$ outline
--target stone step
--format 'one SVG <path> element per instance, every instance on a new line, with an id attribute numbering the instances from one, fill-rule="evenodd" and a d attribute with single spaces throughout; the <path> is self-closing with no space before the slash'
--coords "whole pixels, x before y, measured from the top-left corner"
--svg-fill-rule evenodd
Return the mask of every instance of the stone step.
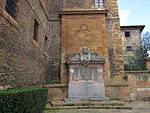
<path id="1" fill-rule="evenodd" d="M 82 101 L 78 102 L 71 102 L 57 101 L 52 101 L 51 104 L 51 106 L 55 107 L 62 106 L 93 106 L 97 105 L 102 106 L 124 106 L 129 104 L 126 102 L 120 102 L 116 101 L 115 103 L 115 101 L 105 102 L 93 102 L 89 101 L 91 102 L 86 101 L 84 102 L 85 101 L 80 102 Z"/>
<path id="2" fill-rule="evenodd" d="M 132 110 L 132 107 L 130 106 L 62 106 L 58 107 L 46 106 L 46 110 L 56 110 L 69 109 L 112 109 L 125 110 Z"/>

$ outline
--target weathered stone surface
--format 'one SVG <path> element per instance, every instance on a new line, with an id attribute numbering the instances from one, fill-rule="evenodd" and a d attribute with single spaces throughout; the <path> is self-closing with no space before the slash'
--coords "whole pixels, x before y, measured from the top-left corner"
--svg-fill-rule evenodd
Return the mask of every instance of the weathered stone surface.
<path id="1" fill-rule="evenodd" d="M 150 57 L 147 57 L 146 60 L 146 69 L 150 71 Z"/>
<path id="2" fill-rule="evenodd" d="M 112 99 L 127 100 L 131 99 L 129 97 L 129 88 L 127 82 L 126 84 L 122 83 L 113 83 L 107 84 L 106 82 L 105 86 L 106 92 L 106 96 Z"/>
<path id="3" fill-rule="evenodd" d="M 94 0 L 55 0 L 50 0 L 50 12 L 49 10 L 50 18 L 50 40 L 49 47 L 48 51 L 49 55 L 46 72 L 46 76 L 47 80 L 61 81 L 61 83 L 68 83 L 67 67 L 65 64 L 68 58 L 69 58 L 75 54 L 79 53 L 83 47 L 88 47 L 92 51 L 98 55 L 103 57 L 105 61 L 104 70 L 104 80 L 108 82 L 112 81 L 115 82 L 123 82 L 122 76 L 124 75 L 123 50 L 122 52 L 122 40 L 120 34 L 120 28 L 118 11 L 118 7 L 117 0 L 105 0 L 104 8 L 96 9 L 94 7 Z M 118 86 L 116 90 L 118 94 L 120 94 L 118 98 L 123 98 L 128 92 L 128 88 L 126 86 L 124 92 L 121 92 L 119 86 Z M 111 95 L 113 88 L 111 89 L 108 88 L 107 92 Z M 92 13 L 91 14 L 92 10 L 99 10 L 100 13 Z M 58 68 L 59 70 L 61 65 L 61 74 L 59 75 L 60 72 L 56 71 Z M 67 11 L 67 9 L 69 13 L 61 13 L 63 12 Z M 87 25 L 89 29 L 84 29 Z M 81 13 L 78 16 L 77 13 Z M 116 86 L 113 87 L 116 88 Z"/>
<path id="4" fill-rule="evenodd" d="M 111 77 L 116 76 L 123 76 L 124 71 L 123 73 L 124 68 L 123 63 L 123 58 L 122 45 L 120 33 L 120 28 L 118 12 L 118 7 L 117 0 L 105 0 L 104 8 L 109 11 L 108 12 L 106 19 L 106 24 L 105 23 L 101 23 L 102 26 L 106 25 L 107 26 L 107 33 L 109 33 L 102 37 L 107 37 L 108 39 L 108 43 L 109 47 L 108 48 L 109 52 L 109 56 L 107 56 L 106 64 L 108 65 L 104 68 L 106 68 L 110 67 L 111 71 L 111 76 L 109 71 L 108 73 L 107 71 L 107 77 L 104 79 L 110 80 L 110 75 Z M 51 21 L 50 28 L 50 34 L 51 40 L 55 40 L 51 43 L 49 43 L 49 47 L 53 49 L 49 49 L 50 57 L 49 62 L 52 62 L 53 58 L 57 59 L 58 61 L 58 65 L 55 65 L 55 68 L 58 69 L 60 68 L 60 47 L 60 40 L 63 45 L 64 41 L 59 39 L 61 39 L 61 29 L 64 29 L 62 33 L 67 31 L 67 29 L 63 27 L 64 28 L 61 28 L 61 19 L 59 15 L 59 11 L 60 11 L 64 8 L 78 9 L 94 8 L 94 1 L 92 0 L 68 0 L 50 0 L 50 23 Z M 55 77 L 58 76 L 59 76 L 59 72 L 56 72 L 52 73 L 48 71 L 54 67 L 52 66 L 48 66 L 47 71 L 49 74 L 46 75 L 50 81 L 51 80 L 54 78 L 54 80 L 59 80 L 60 77 Z M 73 47 L 75 51 L 75 45 L 78 49 L 78 46 L 70 43 L 74 41 L 74 39 L 69 39 L 70 42 L 69 47 Z M 78 32 L 78 37 L 82 37 L 82 35 L 86 35 L 88 34 L 87 30 L 84 34 L 81 34 L 81 31 Z M 97 48 L 99 51 L 102 47 L 101 43 L 99 43 L 100 46 L 101 47 Z M 54 48 L 58 52 L 55 52 L 53 51 Z M 103 35 L 105 31 L 102 31 L 102 33 Z M 84 40 L 89 40 L 87 38 L 85 39 L 84 37 Z M 96 48 L 94 48 L 95 52 L 96 52 Z M 53 54 L 53 57 L 51 57 L 51 54 Z M 62 19 L 62 23 L 64 22 Z M 96 24 L 93 22 L 92 20 L 93 24 Z M 74 23 L 76 24 L 75 20 Z M 65 72 L 61 72 L 64 73 L 65 75 Z M 98 36 L 101 37 L 101 35 Z M 91 44 L 90 44 L 91 46 L 93 45 Z M 82 20 L 81 18 L 80 21 Z M 109 62 L 110 60 L 110 64 Z"/>
<path id="5" fill-rule="evenodd" d="M 68 99 L 67 97 L 66 101 L 76 101 L 78 100 L 83 101 L 95 100 L 96 101 L 100 100 L 104 100 L 105 96 L 105 92 L 103 76 L 103 69 L 104 61 L 102 58 L 95 55 L 93 55 L 89 52 L 89 48 L 85 47 L 83 48 L 82 49 L 82 53 L 81 53 L 70 58 L 69 57 L 69 61 L 67 63 L 69 66 L 68 70 L 69 74 L 69 78 L 68 95 Z M 87 27 L 86 25 L 85 27 Z M 95 57 L 92 57 L 93 56 Z M 94 61 L 96 62 L 93 62 Z"/>
<path id="6" fill-rule="evenodd" d="M 65 8 L 85 8 L 85 4 L 86 6 L 85 1 L 86 0 L 80 0 L 82 1 L 76 0 L 65 0 Z"/>
<path id="7" fill-rule="evenodd" d="M 128 78 L 130 93 L 131 99 L 140 99 L 146 97 L 150 97 L 150 72 L 148 71 L 129 71 L 124 74 L 129 77 Z"/>
<path id="8" fill-rule="evenodd" d="M 65 67 L 65 63 L 68 57 L 74 54 L 80 53 L 83 47 L 88 47 L 88 48 L 99 56 L 103 56 L 101 57 L 105 58 L 105 69 L 107 70 L 105 74 L 107 76 L 109 76 L 109 66 L 108 53 L 108 49 L 106 33 L 105 14 L 95 14 L 90 15 L 63 15 L 62 20 L 62 39 L 61 60 L 61 70 L 62 70 L 61 74 L 62 82 L 67 82 L 62 79 L 65 78 L 66 78 L 64 73 L 66 73 Z M 89 27 L 88 28 L 84 33 L 84 30 L 82 30 L 82 25 L 85 24 Z M 96 20 L 94 21 L 93 22 L 93 17 Z M 74 21 L 74 23 L 71 22 Z M 104 48 L 106 49 L 103 49 Z"/>
<path id="9" fill-rule="evenodd" d="M 120 30 L 119 19 L 107 19 L 107 30 L 109 39 L 108 44 L 109 42 L 108 46 L 109 44 L 109 56 L 111 71 L 111 77 L 113 78 L 115 76 L 119 77 L 120 75 L 120 77 L 124 75 L 124 64 L 123 60 L 124 62 L 122 47 L 122 40 L 120 34 Z M 118 83 L 120 81 L 119 79 Z"/>
<path id="10" fill-rule="evenodd" d="M 122 109 L 122 110 L 118 108 L 119 109 L 94 109 L 94 107 L 90 109 L 86 108 L 88 109 L 69 109 L 65 110 L 67 109 L 52 110 L 46 110 L 45 113 L 61 113 L 59 112 L 64 113 L 86 113 L 84 112 L 89 113 L 149 113 L 150 109 L 149 107 L 150 103 L 150 102 L 136 101 L 132 103 L 131 103 L 129 107 L 124 106 L 126 107 L 123 108 L 128 108 L 125 110 L 126 109 Z M 133 107 L 133 109 L 128 109 L 129 108 L 130 108 Z"/>
<path id="11" fill-rule="evenodd" d="M 63 100 L 67 97 L 68 93 L 67 91 L 69 91 L 67 89 L 68 85 L 66 84 L 52 84 L 48 85 L 44 85 L 45 88 L 48 88 L 48 102 L 54 101 Z"/>
<path id="12" fill-rule="evenodd" d="M 3 90 L 4 90 L 4 86 L 0 86 L 0 91 Z"/>
<path id="13" fill-rule="evenodd" d="M 18 6 L 16 7 L 20 10 L 17 10 L 17 16 L 15 19 L 11 18 L 1 6 L 0 15 L 0 86 L 10 86 L 5 88 L 8 89 L 16 88 L 33 87 L 40 87 L 42 86 L 42 82 L 44 78 L 44 71 L 45 57 L 43 54 L 45 47 L 44 43 L 45 35 L 47 34 L 48 30 L 48 25 L 47 27 L 48 20 L 46 15 L 45 14 L 39 1 L 27 0 L 20 0 Z M 33 40 L 34 21 L 35 17 L 39 23 L 39 26 L 38 43 Z"/>
<path id="14" fill-rule="evenodd" d="M 48 49 L 47 52 L 49 57 L 47 58 L 46 69 L 46 80 L 49 81 L 60 81 L 60 54 L 61 46 L 60 48 L 61 44 L 61 19 L 59 17 L 59 12 L 63 7 L 63 0 L 49 0 L 49 12 L 50 26 L 49 24 L 50 36 L 48 45 Z M 52 70 L 54 71 L 51 71 Z"/>
<path id="15" fill-rule="evenodd" d="M 77 62 L 81 62 L 83 65 L 87 66 L 90 62 L 98 62 L 104 64 L 104 59 L 102 57 L 94 55 L 95 54 L 90 53 L 88 48 L 84 47 L 83 49 L 82 47 L 82 53 L 76 55 L 70 58 L 69 59 L 70 62 L 75 62 L 73 63 Z"/>
<path id="16" fill-rule="evenodd" d="M 17 13 L 17 18 L 14 19 L 9 16 L 4 9 L 6 0 L 4 0 L 0 4 L 0 38 L 0 59 L 0 85 L 8 86 L 10 85 L 9 89 L 13 88 L 32 87 L 40 86 L 44 77 L 43 75 L 46 73 L 46 79 L 52 81 L 59 81 L 62 83 L 68 83 L 69 78 L 67 74 L 67 68 L 65 64 L 66 60 L 74 54 L 79 53 L 83 47 L 87 47 L 91 49 L 96 55 L 103 57 L 105 61 L 104 70 L 104 81 L 111 82 L 121 82 L 123 81 L 122 77 L 124 74 L 122 42 L 120 34 L 120 28 L 118 12 L 118 7 L 117 0 L 105 0 L 104 8 L 95 9 L 93 0 L 48 0 L 46 3 L 46 0 L 20 0 L 18 4 Z M 56 87 L 52 89 L 53 93 L 50 91 L 52 97 L 57 97 L 54 99 L 62 99 L 66 97 L 67 87 L 57 89 Z M 121 91 L 121 87 L 112 86 L 114 87 L 106 91 L 110 93 L 114 92 L 113 97 L 117 92 L 121 98 L 128 94 L 123 92 L 128 91 L 126 86 L 124 91 Z M 33 40 L 34 22 L 35 18 L 39 23 L 39 27 L 38 42 Z M 67 7 L 66 11 L 76 11 L 76 14 L 70 14 L 59 15 L 61 10 Z M 48 39 L 48 47 L 45 51 L 45 35 Z M 44 51 L 47 53 L 43 55 Z M 48 9 L 49 13 L 46 13 Z M 44 70 L 45 66 L 47 68 Z M 112 89 L 114 88 L 116 92 Z M 61 98 L 61 93 L 63 95 Z M 44 57 L 47 56 L 47 59 Z"/>
<path id="17" fill-rule="evenodd" d="M 123 48 L 125 64 L 128 64 L 129 63 L 128 59 L 129 61 L 128 57 L 131 56 L 136 56 L 136 54 L 137 50 L 138 50 L 142 47 L 141 38 L 141 33 L 145 26 L 143 25 L 131 25 L 127 26 L 121 26 L 121 33 Z M 130 36 L 128 37 L 125 36 L 125 32 L 129 32 Z M 127 46 L 131 46 L 131 51 L 129 51 L 127 50 Z"/>

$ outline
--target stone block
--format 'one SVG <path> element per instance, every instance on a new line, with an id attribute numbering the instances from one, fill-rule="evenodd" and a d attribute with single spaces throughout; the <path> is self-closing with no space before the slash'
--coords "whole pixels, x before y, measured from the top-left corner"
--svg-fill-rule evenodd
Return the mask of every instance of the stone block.
<path id="1" fill-rule="evenodd" d="M 147 70 L 149 70 L 150 72 L 150 58 L 149 56 L 146 60 L 146 66 Z"/>
<path id="2" fill-rule="evenodd" d="M 108 83 L 110 84 L 105 84 L 106 89 L 105 87 L 106 91 L 106 96 L 111 99 L 114 99 L 127 100 L 129 99 L 129 89 L 128 84 L 124 83 Z"/>
<path id="3" fill-rule="evenodd" d="M 96 98 L 105 97 L 105 89 L 103 85 L 101 84 L 103 83 L 97 82 L 93 82 L 95 83 L 89 82 L 85 82 L 83 83 L 70 83 L 69 86 L 69 97 L 67 98 L 75 98 L 73 97 L 78 98 L 91 98 L 89 97 L 93 98 Z"/>
<path id="4" fill-rule="evenodd" d="M 130 94 L 132 94 L 134 95 L 131 95 L 131 99 L 141 99 L 145 97 L 150 97 L 150 81 L 149 83 L 150 76 L 150 72 L 148 71 L 128 71 L 130 72 L 126 72 L 127 77 L 128 75 L 128 79 Z"/>
<path id="5" fill-rule="evenodd" d="M 65 99 L 65 97 L 66 99 L 68 94 L 68 90 L 67 86 L 69 85 L 63 84 L 53 84 L 55 85 L 51 84 L 53 85 L 46 85 L 43 87 L 48 88 L 48 102 L 53 101 L 61 101 Z"/>
<path id="6" fill-rule="evenodd" d="M 0 90 L 4 90 L 4 87 L 2 86 L 0 86 Z"/>

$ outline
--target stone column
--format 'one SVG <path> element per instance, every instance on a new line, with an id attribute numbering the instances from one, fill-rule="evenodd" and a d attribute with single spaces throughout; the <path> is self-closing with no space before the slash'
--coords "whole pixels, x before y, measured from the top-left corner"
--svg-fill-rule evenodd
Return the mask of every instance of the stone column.
<path id="1" fill-rule="evenodd" d="M 150 71 L 150 57 L 149 57 L 147 58 L 146 59 L 146 69 Z"/>

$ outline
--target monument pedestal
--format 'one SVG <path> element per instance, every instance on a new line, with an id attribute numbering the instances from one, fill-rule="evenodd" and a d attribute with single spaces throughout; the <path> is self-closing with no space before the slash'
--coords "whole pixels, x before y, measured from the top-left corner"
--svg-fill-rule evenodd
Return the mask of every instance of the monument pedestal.
<path id="1" fill-rule="evenodd" d="M 70 58 L 68 62 L 67 61 L 68 67 L 69 78 L 68 93 L 68 99 L 65 100 L 67 101 L 96 101 L 109 100 L 109 99 L 105 97 L 105 90 L 103 76 L 103 69 L 104 61 L 102 58 L 92 54 L 88 52 L 88 48 L 83 48 L 83 53 L 82 53 L 78 55 L 73 56 L 75 57 Z"/>
<path id="2" fill-rule="evenodd" d="M 103 82 L 95 81 L 76 81 L 78 82 L 73 82 L 69 83 L 69 93 L 68 98 L 103 98 L 105 97 L 105 93 L 104 84 Z"/>
<path id="3" fill-rule="evenodd" d="M 102 62 L 89 62 L 91 63 L 87 66 L 82 65 L 80 62 L 68 62 L 69 68 L 69 77 L 68 94 L 68 99 L 65 99 L 65 101 L 106 101 L 110 99 L 105 97 L 105 90 L 103 76 L 103 64 L 100 63 Z"/>

